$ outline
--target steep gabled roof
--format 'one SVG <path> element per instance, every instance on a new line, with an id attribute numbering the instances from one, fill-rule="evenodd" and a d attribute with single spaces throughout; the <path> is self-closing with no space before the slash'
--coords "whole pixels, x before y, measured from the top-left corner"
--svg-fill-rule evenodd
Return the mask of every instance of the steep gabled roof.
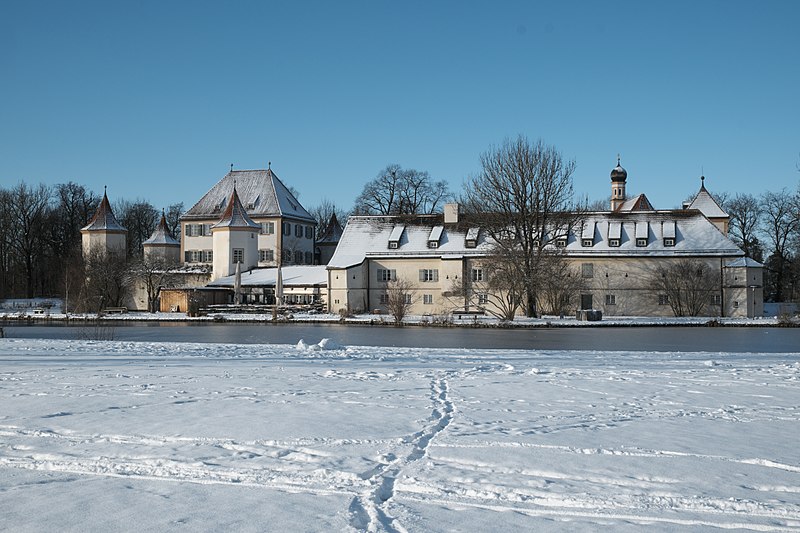
<path id="1" fill-rule="evenodd" d="M 647 198 L 645 194 L 641 194 L 627 200 L 616 209 L 616 212 L 653 211 L 655 210 Z"/>
<path id="2" fill-rule="evenodd" d="M 249 217 L 242 204 L 238 195 L 236 187 L 234 187 L 228 202 L 226 208 L 218 222 L 212 226 L 212 230 L 216 228 L 237 228 L 260 229 L 260 225 L 256 223 Z"/>
<path id="3" fill-rule="evenodd" d="M 343 232 L 343 228 L 339 222 L 335 213 L 333 213 L 326 227 L 324 232 L 319 240 L 317 240 L 317 244 L 334 243 L 338 243 Z"/>
<path id="4" fill-rule="evenodd" d="M 718 204 L 704 186 L 704 177 L 701 175 L 701 187 L 697 194 L 691 203 L 689 204 L 688 209 L 696 209 L 700 211 L 708 218 L 728 218 L 729 216 Z"/>
<path id="5" fill-rule="evenodd" d="M 242 203 L 249 215 L 256 218 L 282 216 L 314 223 L 314 219 L 270 168 L 263 170 L 232 170 L 217 183 L 193 206 L 180 218 L 184 220 L 192 220 L 214 218 L 219 217 L 227 202 L 235 185 Z"/>
<path id="6" fill-rule="evenodd" d="M 150 245 L 179 246 L 181 245 L 177 240 L 173 238 L 169 231 L 165 217 L 165 215 L 162 210 L 162 215 L 159 223 L 151 236 L 141 244 L 146 246 Z"/>
<path id="7" fill-rule="evenodd" d="M 127 229 L 122 226 L 117 220 L 114 215 L 105 191 L 104 195 L 93 217 L 85 227 L 81 228 L 81 232 L 88 231 L 122 232 L 127 233 Z"/>

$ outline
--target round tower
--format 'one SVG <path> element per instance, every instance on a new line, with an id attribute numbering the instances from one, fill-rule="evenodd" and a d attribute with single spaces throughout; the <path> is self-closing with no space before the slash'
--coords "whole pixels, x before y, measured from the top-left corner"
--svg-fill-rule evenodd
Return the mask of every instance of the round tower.
<path id="1" fill-rule="evenodd" d="M 611 196 L 610 207 L 613 212 L 620 208 L 626 199 L 626 187 L 627 171 L 621 166 L 619 153 L 618 155 L 617 166 L 612 170 L 610 175 L 611 179 Z"/>
<path id="2" fill-rule="evenodd" d="M 165 266 L 177 266 L 180 261 L 180 244 L 177 240 L 173 238 L 168 228 L 164 212 L 162 211 L 162 215 L 159 224 L 151 236 L 143 242 L 143 253 L 145 261 L 151 264 L 161 264 Z"/>
<path id="3" fill-rule="evenodd" d="M 81 228 L 82 242 L 82 249 L 85 259 L 93 253 L 122 255 L 120 256 L 125 257 L 127 249 L 127 230 L 116 220 L 111 207 L 104 188 L 104 196 L 93 217 L 85 227 Z"/>
<path id="4" fill-rule="evenodd" d="M 249 270 L 258 265 L 258 236 L 260 229 L 260 225 L 254 222 L 247 214 L 245 209 L 242 205 L 234 184 L 233 190 L 226 209 L 217 223 L 211 227 L 213 254 L 213 267 L 212 280 L 214 280 L 235 274 L 237 262 L 242 270 Z"/>

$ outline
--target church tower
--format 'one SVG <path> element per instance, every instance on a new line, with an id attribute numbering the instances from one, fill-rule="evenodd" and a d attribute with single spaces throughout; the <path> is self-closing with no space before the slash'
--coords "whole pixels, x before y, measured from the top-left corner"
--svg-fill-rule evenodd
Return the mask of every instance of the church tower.
<path id="1" fill-rule="evenodd" d="M 616 211 L 622 206 L 626 199 L 626 188 L 627 171 L 622 167 L 621 167 L 619 154 L 618 159 L 617 166 L 612 170 L 610 175 L 611 179 L 611 196 L 610 207 L 611 211 Z"/>
<path id="2" fill-rule="evenodd" d="M 258 265 L 258 236 L 261 226 L 253 221 L 248 215 L 239 198 L 234 183 L 234 187 L 226 208 L 218 222 L 211 227 L 212 238 L 213 262 L 212 281 L 224 277 L 235 274 L 237 262 L 242 271 L 250 270 Z"/>
<path id="3" fill-rule="evenodd" d="M 90 222 L 80 230 L 82 237 L 82 251 L 85 259 L 95 250 L 105 254 L 120 254 L 125 257 L 127 250 L 127 230 L 116 220 L 104 189 L 104 195 L 98 208 Z"/>

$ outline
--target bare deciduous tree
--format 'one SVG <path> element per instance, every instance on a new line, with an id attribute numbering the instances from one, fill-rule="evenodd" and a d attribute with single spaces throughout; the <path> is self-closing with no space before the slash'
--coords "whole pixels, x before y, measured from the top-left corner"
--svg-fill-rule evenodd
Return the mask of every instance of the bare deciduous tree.
<path id="1" fill-rule="evenodd" d="M 488 151 L 481 156 L 482 171 L 468 181 L 465 201 L 467 210 L 477 217 L 494 242 L 494 256 L 512 258 L 506 263 L 507 280 L 521 280 L 524 286 L 524 303 L 527 316 L 536 316 L 537 295 L 544 281 L 539 268 L 558 253 L 555 244 L 567 237 L 583 216 L 583 211 L 574 204 L 572 177 L 575 166 L 574 160 L 565 160 L 555 147 L 546 145 L 541 139 L 532 144 L 522 135 Z"/>
<path id="2" fill-rule="evenodd" d="M 429 214 L 435 212 L 441 204 L 451 197 L 446 180 L 433 181 L 427 172 L 410 169 L 404 169 L 396 164 L 390 164 L 372 180 L 366 184 L 355 202 L 354 213 L 362 215 L 392 215 L 415 214 Z"/>
<path id="3" fill-rule="evenodd" d="M 763 261 L 763 251 L 757 235 L 762 215 L 762 205 L 756 197 L 750 194 L 737 194 L 727 202 L 726 209 L 730 217 L 729 228 L 730 238 L 744 251 L 746 256 L 759 261 Z"/>
<path id="4" fill-rule="evenodd" d="M 675 316 L 698 316 L 708 309 L 713 295 L 719 292 L 720 286 L 720 273 L 704 262 L 694 259 L 683 259 L 676 262 L 668 263 L 662 262 L 655 268 L 650 276 L 649 283 L 656 294 L 666 296 L 669 305 Z"/>
<path id="5" fill-rule="evenodd" d="M 42 184 L 36 187 L 32 187 L 21 182 L 15 188 L 11 190 L 8 198 L 12 232 L 10 242 L 11 248 L 23 266 L 25 279 L 25 292 L 27 299 L 35 296 L 34 283 L 37 263 L 40 261 L 46 248 L 46 222 L 51 196 L 50 189 Z"/>
<path id="6" fill-rule="evenodd" d="M 769 240 L 772 250 L 767 262 L 768 278 L 767 284 L 770 298 L 778 302 L 784 301 L 786 292 L 791 278 L 793 256 L 791 248 L 794 240 L 800 232 L 800 210 L 798 206 L 800 194 L 794 195 L 784 189 L 778 193 L 770 192 L 764 193 L 761 197 L 761 204 L 763 212 L 762 227 L 765 234 Z"/>
<path id="7" fill-rule="evenodd" d="M 162 257 L 143 258 L 145 257 L 132 263 L 129 267 L 129 273 L 133 281 L 138 281 L 144 284 L 147 297 L 147 307 L 148 311 L 153 313 L 159 311 L 158 298 L 161 288 L 170 285 L 176 277 L 170 270 L 171 265 Z"/>
<path id="8" fill-rule="evenodd" d="M 184 205 L 182 201 L 174 204 L 169 205 L 165 213 L 166 222 L 171 235 L 177 240 L 180 241 L 182 236 L 180 229 L 180 218 L 184 212 Z"/>
<path id="9" fill-rule="evenodd" d="M 337 220 L 341 223 L 342 221 L 346 220 L 347 216 L 346 212 L 336 206 L 333 202 L 326 198 L 323 198 L 319 204 L 308 209 L 308 211 L 317 222 L 316 229 L 316 240 L 322 238 L 333 215 L 336 215 Z"/>
<path id="10" fill-rule="evenodd" d="M 409 280 L 395 278 L 387 282 L 386 290 L 387 292 L 387 308 L 394 319 L 396 325 L 401 325 L 404 319 L 414 302 L 414 296 L 413 285 Z"/>
<path id="11" fill-rule="evenodd" d="M 140 198 L 133 202 L 129 202 L 125 200 L 121 200 L 116 203 L 114 210 L 120 224 L 128 230 L 127 239 L 128 254 L 132 259 L 141 257 L 143 252 L 142 244 L 152 233 L 156 227 L 160 218 L 157 210 L 148 202 Z"/>
<path id="12" fill-rule="evenodd" d="M 540 270 L 543 281 L 539 293 L 539 305 L 543 313 L 548 314 L 563 316 L 572 312 L 577 308 L 576 299 L 585 285 L 583 276 L 576 266 L 556 255 L 551 255 L 547 260 L 542 262 Z"/>

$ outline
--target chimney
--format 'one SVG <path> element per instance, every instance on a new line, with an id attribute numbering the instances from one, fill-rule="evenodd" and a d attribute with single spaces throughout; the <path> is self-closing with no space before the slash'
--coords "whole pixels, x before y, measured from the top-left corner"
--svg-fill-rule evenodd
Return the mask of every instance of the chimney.
<path id="1" fill-rule="evenodd" d="M 459 217 L 459 203 L 446 203 L 443 208 L 444 214 L 444 224 L 457 224 Z"/>

